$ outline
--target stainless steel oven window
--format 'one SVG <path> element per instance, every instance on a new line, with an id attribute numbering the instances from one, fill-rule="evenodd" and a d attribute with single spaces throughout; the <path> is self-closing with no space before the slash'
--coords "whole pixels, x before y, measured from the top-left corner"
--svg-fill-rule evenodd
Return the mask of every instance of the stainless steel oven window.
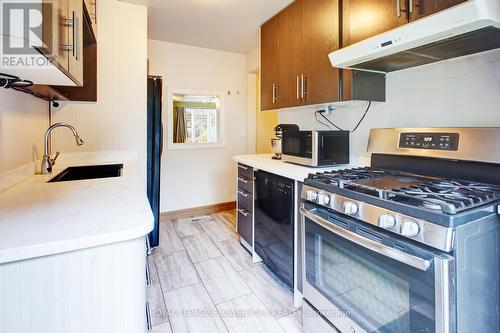
<path id="1" fill-rule="evenodd" d="M 304 218 L 305 224 L 305 279 L 306 287 L 305 298 L 314 305 L 316 299 L 308 299 L 307 290 L 310 286 L 315 290 L 314 297 L 322 297 L 316 302 L 324 307 L 325 301 L 332 303 L 332 309 L 337 308 L 346 313 L 350 319 L 368 331 L 375 331 L 381 333 L 452 332 L 454 320 L 448 315 L 450 308 L 447 304 L 450 286 L 443 286 L 441 281 L 449 281 L 449 276 L 442 271 L 442 263 L 450 264 L 451 257 L 445 255 L 441 258 L 433 252 L 419 251 L 418 256 L 433 264 L 429 266 L 410 265 L 401 260 L 393 259 L 352 242 L 330 231 L 308 218 Z M 337 228 L 346 223 L 339 218 Z M 330 220 L 321 219 L 327 223 L 334 223 Z M 435 268 L 434 262 L 439 263 Z M 334 317 L 332 324 L 336 324 Z"/>

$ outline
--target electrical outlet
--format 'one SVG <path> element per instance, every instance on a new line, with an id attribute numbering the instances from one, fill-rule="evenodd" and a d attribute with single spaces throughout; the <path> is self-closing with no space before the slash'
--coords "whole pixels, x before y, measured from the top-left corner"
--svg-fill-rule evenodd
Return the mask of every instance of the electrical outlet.
<path id="1" fill-rule="evenodd" d="M 334 110 L 336 109 L 332 106 L 334 105 L 327 105 L 324 109 L 323 115 L 328 116 L 332 115 Z"/>

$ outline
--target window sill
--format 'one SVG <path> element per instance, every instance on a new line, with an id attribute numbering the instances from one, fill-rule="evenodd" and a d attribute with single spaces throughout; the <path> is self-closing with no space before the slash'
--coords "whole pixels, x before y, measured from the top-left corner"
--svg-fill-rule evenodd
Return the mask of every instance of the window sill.
<path id="1" fill-rule="evenodd" d="M 174 150 L 172 151 L 179 150 L 189 150 L 208 149 L 215 149 L 224 148 L 225 144 L 224 143 L 204 144 L 193 144 L 173 143 L 169 143 L 168 148 L 168 150 Z"/>

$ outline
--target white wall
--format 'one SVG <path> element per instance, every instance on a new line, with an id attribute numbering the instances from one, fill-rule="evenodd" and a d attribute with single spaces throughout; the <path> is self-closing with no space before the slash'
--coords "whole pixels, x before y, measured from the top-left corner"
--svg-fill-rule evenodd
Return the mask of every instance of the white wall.
<path id="1" fill-rule="evenodd" d="M 138 152 L 139 160 L 142 165 L 143 178 L 146 174 L 147 76 L 147 8 L 114 0 L 99 1 L 98 22 L 98 103 L 73 103 L 64 107 L 59 111 L 54 111 L 54 122 L 62 121 L 74 125 L 86 144 L 78 148 L 70 132 L 63 129 L 58 129 L 54 131 L 53 151 L 58 150 L 62 152 L 84 151 L 119 150 L 132 150 Z"/>
<path id="2" fill-rule="evenodd" d="M 43 154 L 43 140 L 44 132 L 48 126 L 48 103 L 42 100 L 17 92 L 0 88 L 0 174 L 11 170 L 33 161 L 38 158 Z"/>
<path id="3" fill-rule="evenodd" d="M 374 103 L 365 120 L 356 133 L 351 135 L 351 154 L 368 156 L 366 150 L 370 128 L 391 127 L 466 127 L 481 126 L 500 127 L 500 50 L 491 52 L 429 65 L 422 67 L 391 73 L 387 77 L 387 103 Z M 302 129 L 326 129 L 314 120 L 315 108 L 281 110 L 280 114 L 280 123 L 297 123 Z M 352 130 L 364 112 L 366 103 L 361 106 L 336 110 L 329 118 L 343 128 Z"/>
<path id="4" fill-rule="evenodd" d="M 180 150 L 165 150 L 162 157 L 161 194 L 161 212 L 171 211 L 227 202 L 235 200 L 235 189 L 236 169 L 232 160 L 232 156 L 245 153 L 246 145 L 246 117 L 247 67 L 245 55 L 164 42 L 149 40 L 148 45 L 148 51 L 150 63 L 150 74 L 164 76 L 164 101 L 163 112 L 165 131 L 165 136 L 173 134 L 166 131 L 167 117 L 166 94 L 168 88 L 195 89 L 217 91 L 231 91 L 231 96 L 226 96 L 225 105 L 225 147 L 212 149 Z"/>

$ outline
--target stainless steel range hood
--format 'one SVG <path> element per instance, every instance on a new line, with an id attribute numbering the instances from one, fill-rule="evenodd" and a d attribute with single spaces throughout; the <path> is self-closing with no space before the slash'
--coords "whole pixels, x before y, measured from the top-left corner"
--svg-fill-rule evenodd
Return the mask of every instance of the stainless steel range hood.
<path id="1" fill-rule="evenodd" d="M 500 48 L 500 0 L 470 0 L 432 15 L 357 43 L 329 54 L 331 63 L 335 67 L 380 72 L 391 72 L 458 57 Z"/>

